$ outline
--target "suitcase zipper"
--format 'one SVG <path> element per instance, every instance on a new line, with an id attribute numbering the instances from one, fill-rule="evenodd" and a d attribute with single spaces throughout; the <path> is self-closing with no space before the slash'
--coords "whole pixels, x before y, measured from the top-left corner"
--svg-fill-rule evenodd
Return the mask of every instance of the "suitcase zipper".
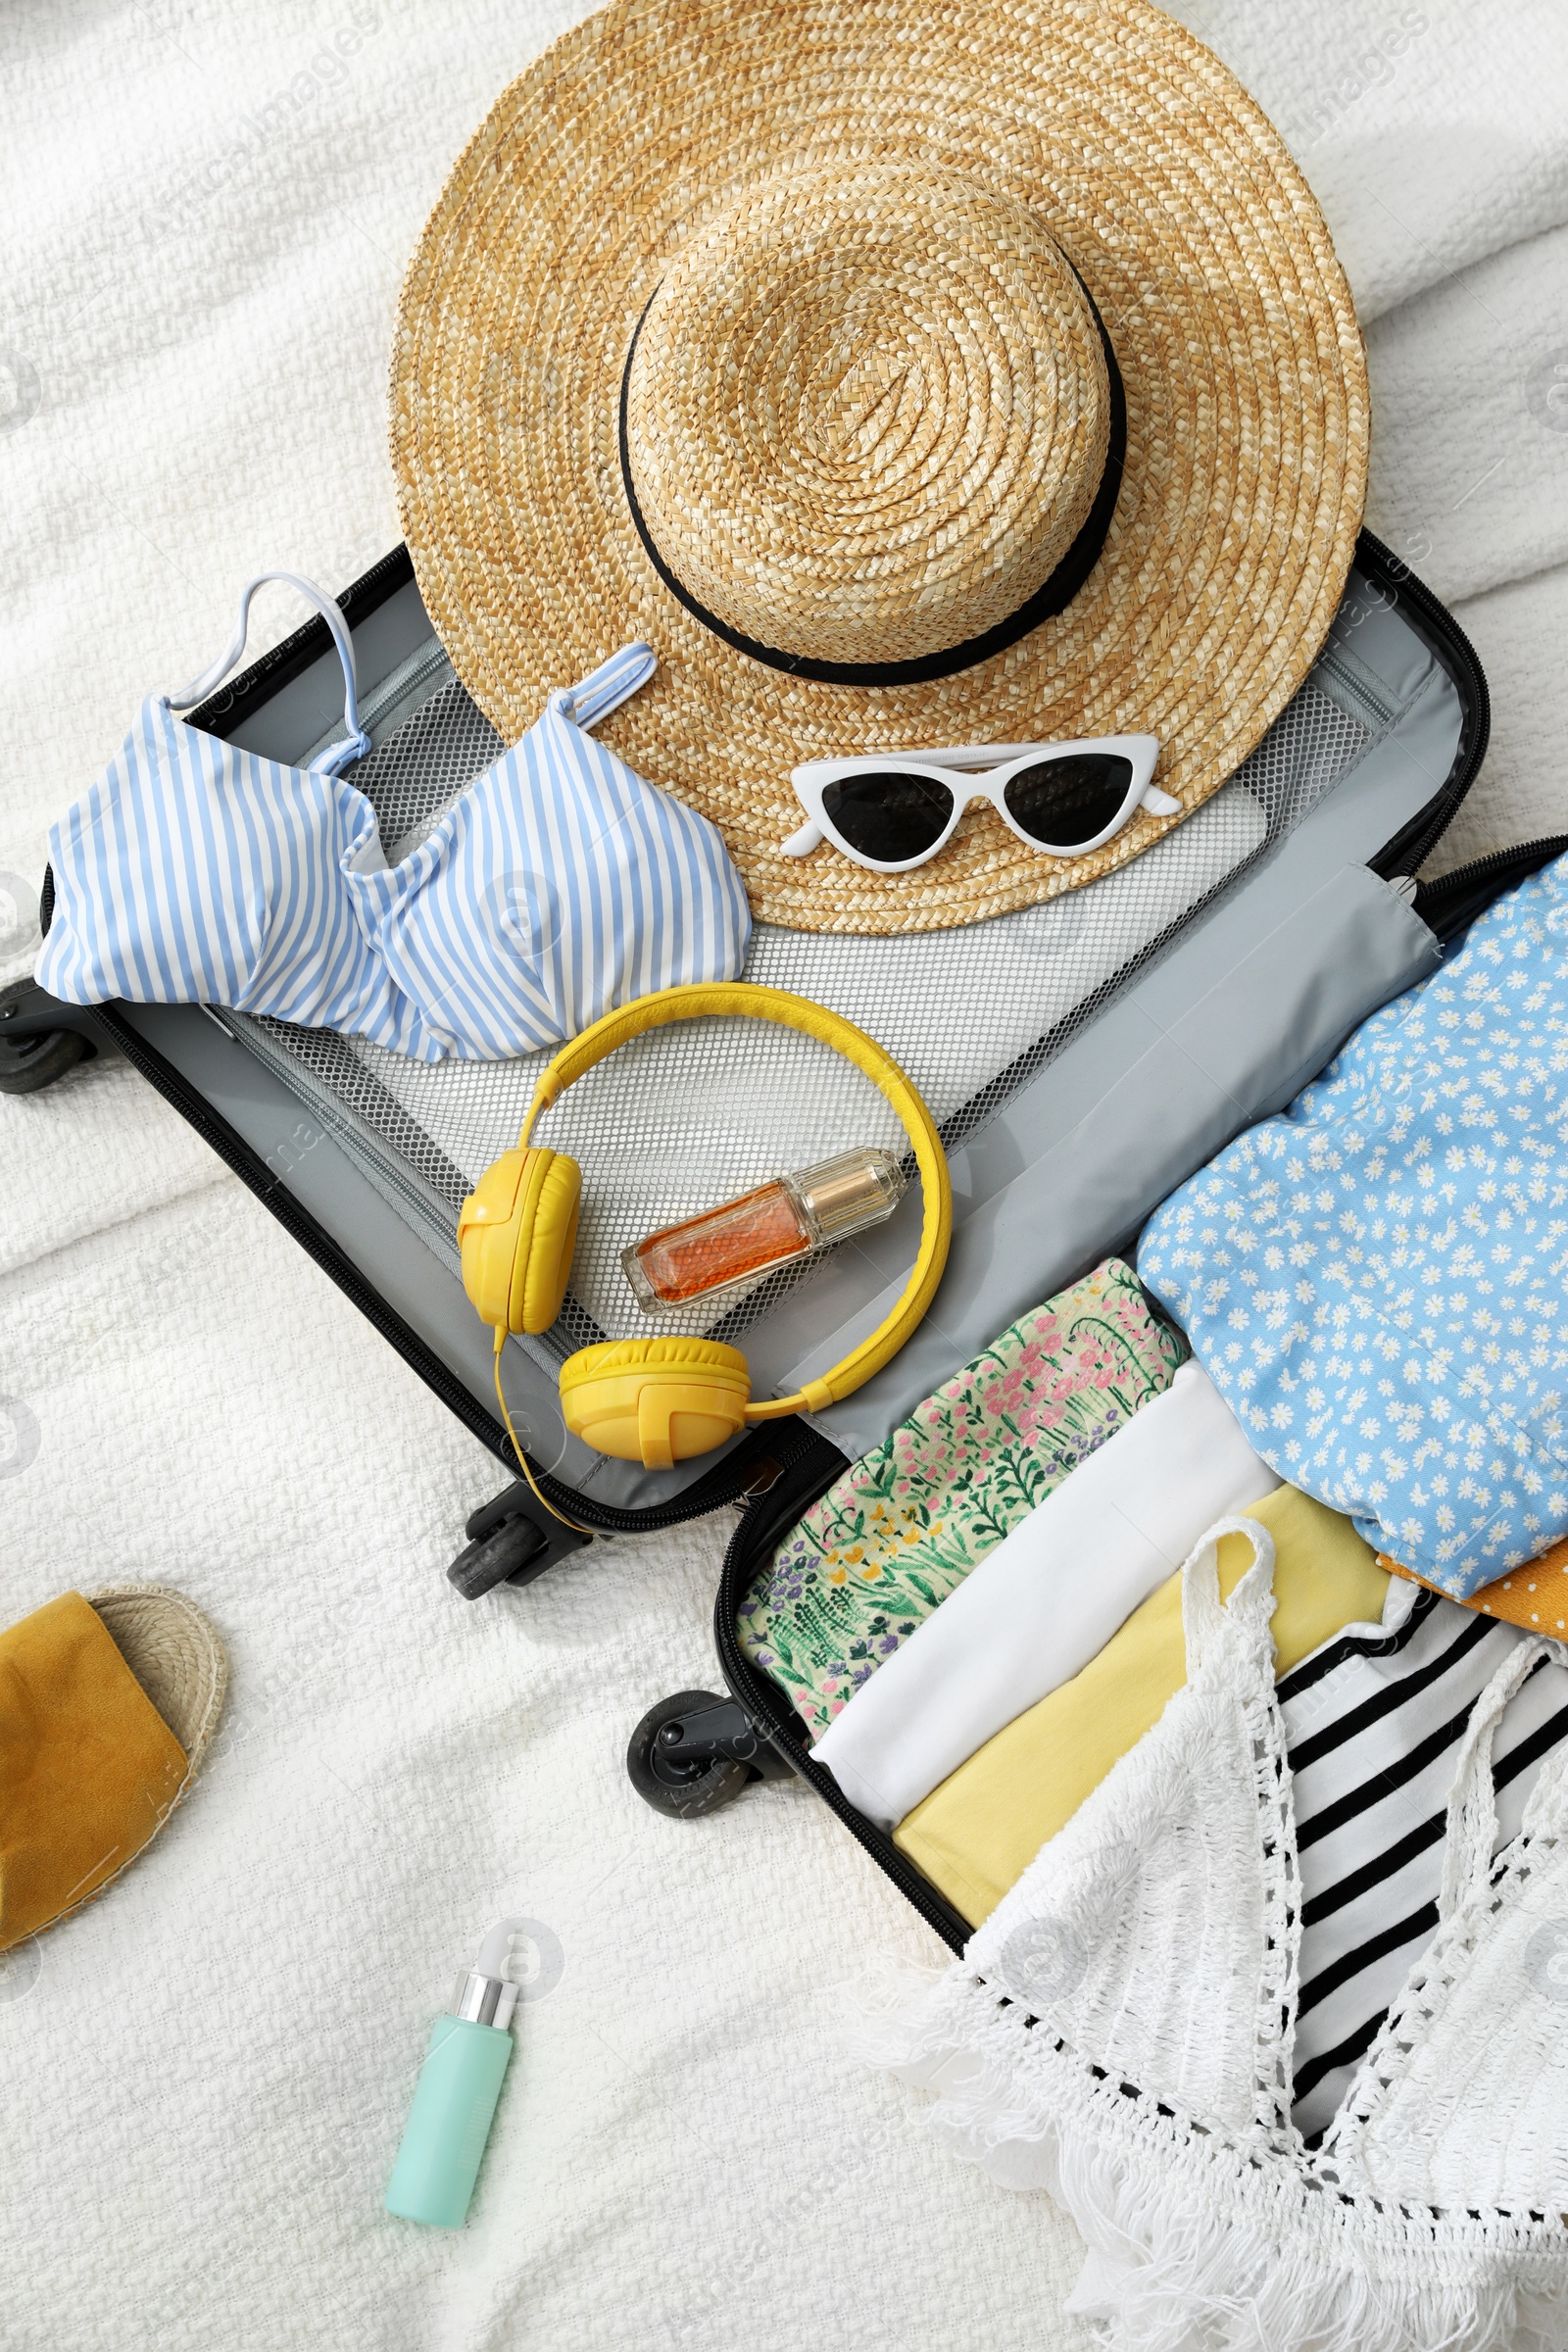
<path id="1" fill-rule="evenodd" d="M 415 694 L 442 669 L 450 670 L 450 662 L 438 639 L 434 638 L 408 657 L 359 705 L 358 714 L 362 730 L 372 737 L 388 711 Z M 336 722 L 299 758 L 297 764 L 305 769 L 343 734 L 340 720 Z M 355 762 L 345 771 L 352 781 Z M 396 863 L 398 859 L 389 857 L 389 862 Z"/>
<path id="2" fill-rule="evenodd" d="M 1414 909 L 1446 946 L 1456 938 L 1506 890 L 1568 852 L 1568 835 L 1544 838 L 1492 853 L 1415 888 Z"/>
<path id="3" fill-rule="evenodd" d="M 791 1468 L 806 1452 L 823 1443 L 802 1422 L 786 1419 L 760 1426 L 723 1462 L 668 1503 L 628 1509 L 608 1505 L 543 1472 L 536 1472 L 541 1492 L 566 1511 L 608 1535 L 649 1533 L 671 1527 L 742 1499 L 758 1488 L 760 1474 Z M 836 1455 L 835 1477 L 847 1464 L 843 1455 Z M 514 1460 L 503 1435 L 504 1460 Z M 770 1492 L 778 1481 L 769 1475 L 765 1491 Z"/>
<path id="4" fill-rule="evenodd" d="M 1387 727 L 1399 713 L 1387 698 L 1375 692 L 1369 680 L 1353 671 L 1348 662 L 1331 647 L 1325 651 L 1316 666 L 1327 672 L 1339 686 L 1343 694 L 1363 711 L 1369 713 L 1376 727 Z"/>
<path id="5" fill-rule="evenodd" d="M 438 639 L 432 638 L 428 645 L 413 654 L 377 687 L 360 712 L 362 727 L 369 733 L 388 710 L 422 685 L 440 669 L 450 667 L 449 660 Z"/>
<path id="6" fill-rule="evenodd" d="M 744 1656 L 735 1630 L 735 1614 L 743 1579 L 749 1584 L 768 1549 L 849 1466 L 837 1448 L 808 1431 L 789 1475 L 749 1503 L 727 1550 L 715 1603 L 715 1646 L 726 1686 L 755 1728 L 783 1755 L 797 1775 L 806 1780 L 952 1951 L 960 1954 L 974 1931 L 893 1842 L 850 1804 L 829 1773 L 807 1754 L 802 1725 L 772 1685 Z"/>
<path id="7" fill-rule="evenodd" d="M 1415 873 L 1436 847 L 1466 795 L 1484 757 L 1490 734 L 1490 695 L 1480 662 L 1466 635 L 1433 592 L 1382 542 L 1363 527 L 1358 541 L 1357 559 L 1370 575 L 1392 591 L 1396 602 L 1402 598 L 1420 621 L 1418 632 L 1437 654 L 1441 665 L 1454 677 L 1462 707 L 1468 702 L 1470 714 L 1463 728 L 1453 768 L 1433 799 L 1368 861 L 1369 868 L 1385 880 Z"/>

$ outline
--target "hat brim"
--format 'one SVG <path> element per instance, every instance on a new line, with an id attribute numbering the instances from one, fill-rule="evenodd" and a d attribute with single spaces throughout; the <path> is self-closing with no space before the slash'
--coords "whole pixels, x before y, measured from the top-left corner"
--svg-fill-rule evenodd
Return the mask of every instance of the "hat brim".
<path id="1" fill-rule="evenodd" d="M 801 928 L 881 934 L 956 926 L 1050 899 L 1123 864 L 1212 795 L 1264 734 L 1314 662 L 1344 590 L 1364 504 L 1369 412 L 1363 349 L 1348 290 L 1316 201 L 1263 115 L 1214 55 L 1146 0 L 1030 0 L 1010 8 L 937 0 L 618 0 L 557 41 L 504 94 L 455 167 L 412 261 L 402 292 L 391 370 L 391 442 L 403 523 L 423 600 L 461 677 L 507 741 L 521 735 L 545 701 L 630 638 L 646 637 L 661 658 L 656 677 L 600 730 L 622 759 L 718 825 L 760 919 Z M 637 534 L 622 485 L 616 437 L 622 369 L 637 321 L 672 253 L 765 170 L 874 153 L 989 183 L 1044 220 L 1088 286 L 1113 345 L 1127 401 L 1127 453 L 1116 510 L 1099 562 L 1064 611 L 974 667 L 912 687 L 847 687 L 799 679 L 738 652 L 702 625 L 662 582 Z M 1051 740 L 1152 732 L 1163 746 L 1155 781 L 1183 804 L 1180 817 L 1144 815 L 1097 853 L 1064 861 L 1031 853 L 978 801 L 939 858 L 907 874 L 871 874 L 825 844 L 800 861 L 777 854 L 802 821 L 788 770 L 810 758 L 968 742 Z"/>

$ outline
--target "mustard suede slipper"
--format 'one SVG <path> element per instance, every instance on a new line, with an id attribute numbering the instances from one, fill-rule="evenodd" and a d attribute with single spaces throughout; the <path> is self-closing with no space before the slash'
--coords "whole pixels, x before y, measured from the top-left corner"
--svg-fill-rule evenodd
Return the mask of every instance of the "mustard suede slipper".
<path id="1" fill-rule="evenodd" d="M 214 1735 L 226 1689 L 227 1657 L 211 1622 L 184 1594 L 162 1586 L 131 1583 L 87 1595 L 69 1592 L 0 1635 L 0 1953 L 73 1913 L 104 1888 L 142 1851 L 186 1793 Z"/>

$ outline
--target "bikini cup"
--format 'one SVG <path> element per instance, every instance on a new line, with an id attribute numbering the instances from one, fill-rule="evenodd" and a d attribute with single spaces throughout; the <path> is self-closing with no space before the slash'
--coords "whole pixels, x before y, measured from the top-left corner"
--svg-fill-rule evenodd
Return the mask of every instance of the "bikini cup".
<path id="1" fill-rule="evenodd" d="M 641 643 L 623 649 L 569 693 L 555 693 L 533 728 L 465 791 L 408 857 L 389 868 L 371 804 L 341 772 L 370 748 L 358 719 L 353 648 L 338 606 L 297 575 L 270 572 L 246 584 L 235 637 L 220 659 L 179 694 L 147 699 L 116 759 L 50 835 L 57 904 L 36 977 L 64 1002 L 210 1003 L 358 1036 L 419 1060 L 503 1058 L 557 1046 L 617 1004 L 661 986 L 734 976 L 744 962 L 751 923 L 743 889 L 713 827 L 628 769 L 588 732 L 651 675 L 655 656 Z M 211 695 L 243 654 L 251 597 L 264 578 L 284 579 L 314 604 L 332 632 L 345 678 L 344 735 L 305 768 L 270 760 L 191 726 L 177 714 Z"/>

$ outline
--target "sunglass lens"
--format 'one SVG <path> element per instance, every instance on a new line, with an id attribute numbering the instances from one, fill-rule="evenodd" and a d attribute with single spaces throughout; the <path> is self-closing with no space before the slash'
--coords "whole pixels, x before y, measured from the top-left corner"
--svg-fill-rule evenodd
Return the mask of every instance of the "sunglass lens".
<path id="1" fill-rule="evenodd" d="M 1132 763 L 1125 756 L 1105 753 L 1067 754 L 1035 764 L 1011 778 L 1004 791 L 1006 808 L 1023 831 L 1046 847 L 1067 850 L 1096 837 L 1113 823 L 1126 797 L 1133 775 Z"/>
<path id="2" fill-rule="evenodd" d="M 829 783 L 822 791 L 822 808 L 841 838 L 861 856 L 883 864 L 898 864 L 929 852 L 941 838 L 953 814 L 954 802 L 950 789 L 935 779 L 889 771 L 858 773 Z"/>

